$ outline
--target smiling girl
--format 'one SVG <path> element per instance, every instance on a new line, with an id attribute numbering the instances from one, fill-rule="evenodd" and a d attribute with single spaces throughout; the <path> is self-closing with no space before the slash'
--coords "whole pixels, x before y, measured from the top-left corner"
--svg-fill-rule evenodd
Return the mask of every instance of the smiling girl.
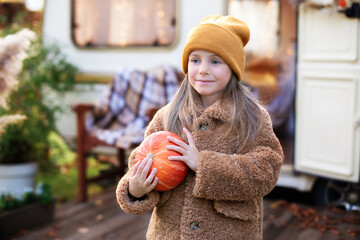
<path id="1" fill-rule="evenodd" d="M 120 208 L 129 213 L 138 214 L 153 210 L 147 234 L 147 239 L 238 239 L 254 240 L 262 239 L 262 227 L 263 215 L 262 204 L 263 198 L 275 187 L 283 159 L 283 154 L 280 144 L 273 131 L 270 117 L 240 82 L 244 72 L 245 53 L 243 49 L 249 39 L 249 29 L 245 23 L 233 17 L 227 16 L 211 15 L 206 17 L 190 31 L 182 56 L 182 62 L 185 78 L 171 102 L 157 112 L 147 129 L 145 137 L 154 132 L 165 130 L 173 132 L 187 139 L 187 144 L 171 137 L 167 138 L 177 145 L 166 148 L 180 152 L 181 156 L 169 157 L 169 160 L 183 161 L 190 169 L 184 182 L 171 191 L 159 192 L 153 190 L 158 181 L 155 169 L 149 174 L 152 159 L 146 159 L 134 165 L 135 148 L 129 159 L 129 172 L 120 180 L 116 193 Z"/>

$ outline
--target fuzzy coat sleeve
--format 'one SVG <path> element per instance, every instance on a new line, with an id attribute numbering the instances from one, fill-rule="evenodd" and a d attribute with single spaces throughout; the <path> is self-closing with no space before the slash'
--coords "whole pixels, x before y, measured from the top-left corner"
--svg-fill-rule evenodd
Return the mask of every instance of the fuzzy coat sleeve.
<path id="1" fill-rule="evenodd" d="M 263 109 L 263 114 L 264 122 L 262 127 L 257 135 L 254 143 L 249 147 L 245 153 L 232 155 L 210 151 L 201 151 L 196 176 L 196 183 L 193 193 L 195 197 L 216 200 L 245 201 L 250 200 L 256 197 L 262 197 L 268 194 L 275 186 L 277 182 L 283 160 L 283 152 L 278 139 L 274 134 L 270 117 L 267 112 Z"/>
<path id="2" fill-rule="evenodd" d="M 121 208 L 126 212 L 132 214 L 141 214 L 148 211 L 152 210 L 155 206 L 159 206 L 163 204 L 170 196 L 170 192 L 161 192 L 153 191 L 147 194 L 143 197 L 139 199 L 132 197 L 129 192 L 129 186 L 130 176 L 134 165 L 137 148 L 135 148 L 131 153 L 128 163 L 129 171 L 121 178 L 119 182 L 116 190 L 116 194 L 117 200 Z M 149 135 L 154 132 L 163 130 L 162 125 L 160 114 L 161 110 L 155 115 L 153 119 L 149 124 L 146 130 L 145 137 Z"/>

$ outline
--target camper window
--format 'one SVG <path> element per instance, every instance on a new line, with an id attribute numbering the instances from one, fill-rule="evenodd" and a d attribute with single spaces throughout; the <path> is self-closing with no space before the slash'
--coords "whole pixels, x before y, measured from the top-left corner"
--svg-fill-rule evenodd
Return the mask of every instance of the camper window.
<path id="1" fill-rule="evenodd" d="M 176 29 L 176 0 L 83 0 L 72 0 L 72 39 L 76 46 L 83 47 L 116 47 L 139 46 L 169 46 L 175 41 Z"/>
<path id="2" fill-rule="evenodd" d="M 256 55 L 261 55 L 265 57 L 272 58 L 278 48 L 279 39 L 279 18 L 280 6 L 278 0 L 228 0 L 228 13 L 242 20 L 248 24 L 251 30 L 251 40 L 246 47 L 246 50 L 249 52 L 256 53 Z"/>

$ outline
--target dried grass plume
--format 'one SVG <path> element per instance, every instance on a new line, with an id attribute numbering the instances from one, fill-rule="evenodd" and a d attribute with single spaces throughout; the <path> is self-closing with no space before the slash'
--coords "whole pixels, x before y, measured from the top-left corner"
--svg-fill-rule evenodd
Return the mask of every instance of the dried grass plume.
<path id="1" fill-rule="evenodd" d="M 27 57 L 26 50 L 30 45 L 31 41 L 36 36 L 34 32 L 28 29 L 23 29 L 15 34 L 9 35 L 4 38 L 0 38 L 0 106 L 6 107 L 6 100 L 11 91 L 16 88 L 17 84 L 17 75 L 21 69 L 22 65 L 22 61 Z"/>
<path id="2" fill-rule="evenodd" d="M 26 119 L 26 116 L 17 114 L 13 114 L 15 115 L 5 115 L 0 117 L 0 136 L 4 133 L 5 129 L 9 124 L 13 124 L 18 123 Z"/>
<path id="3" fill-rule="evenodd" d="M 35 33 L 28 29 L 23 29 L 15 34 L 6 36 L 5 38 L 0 38 L 0 107 L 6 108 L 7 98 L 13 89 L 14 90 L 16 88 L 18 83 L 17 76 L 21 69 L 23 60 L 27 57 L 26 50 L 31 44 L 31 40 L 35 38 Z M 26 118 L 26 116 L 15 114 L 13 115 L 5 115 L 0 117 L 0 137 L 5 130 L 5 127 L 10 124 L 20 122 Z"/>

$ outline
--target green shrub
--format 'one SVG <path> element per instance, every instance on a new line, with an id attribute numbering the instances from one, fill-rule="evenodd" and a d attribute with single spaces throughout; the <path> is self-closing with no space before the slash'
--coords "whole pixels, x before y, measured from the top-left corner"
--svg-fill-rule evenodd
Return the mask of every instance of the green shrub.
<path id="1" fill-rule="evenodd" d="M 7 108 L 0 108 L 0 116 L 5 115 L 19 114 L 27 116 L 22 123 L 8 126 L 0 139 L 0 163 L 20 163 L 32 161 L 38 161 L 41 167 L 47 167 L 50 145 L 49 136 L 52 131 L 56 131 L 56 114 L 64 109 L 60 101 L 51 101 L 45 96 L 50 92 L 55 95 L 57 100 L 61 99 L 65 93 L 73 89 L 75 85 L 75 75 L 78 71 L 76 67 L 67 61 L 64 55 L 61 53 L 60 48 L 57 44 L 44 45 L 39 38 L 32 43 L 28 51 L 28 56 L 23 62 L 23 67 L 18 76 L 19 87 L 9 95 Z"/>

